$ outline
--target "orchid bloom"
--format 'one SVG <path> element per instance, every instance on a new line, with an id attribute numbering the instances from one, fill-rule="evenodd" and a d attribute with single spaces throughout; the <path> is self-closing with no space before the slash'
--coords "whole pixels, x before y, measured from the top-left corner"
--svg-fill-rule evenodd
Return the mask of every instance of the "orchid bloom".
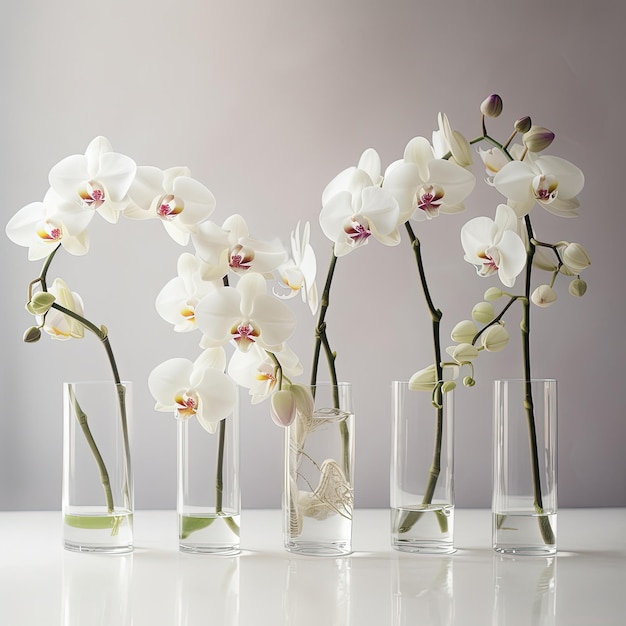
<path id="1" fill-rule="evenodd" d="M 195 307 L 195 316 L 197 325 L 204 335 L 203 340 L 205 346 L 222 346 L 232 339 L 239 350 L 246 351 L 255 343 L 272 352 L 278 352 L 295 329 L 296 321 L 294 314 L 283 302 L 266 293 L 266 282 L 262 275 L 255 273 L 242 275 L 236 287 L 224 287 L 206 295 Z"/>
<path id="2" fill-rule="evenodd" d="M 214 196 L 206 186 L 191 177 L 189 169 L 185 167 L 177 167 L 163 170 L 150 166 L 140 166 L 129 192 L 132 203 L 124 212 L 126 216 L 133 219 L 160 218 L 166 230 L 173 240 L 182 245 L 188 245 L 190 235 L 197 231 L 198 224 L 208 219 L 214 210 L 216 203 Z"/>
<path id="3" fill-rule="evenodd" d="M 358 165 L 347 168 L 341 172 L 327 185 L 322 194 L 322 208 L 319 218 L 320 225 L 326 237 L 334 242 L 334 253 L 338 258 L 367 243 L 370 235 L 385 245 L 397 245 L 401 239 L 397 229 L 399 212 L 396 200 L 386 191 L 380 188 L 380 159 L 376 151 L 370 148 L 364 151 L 359 160 Z"/>
<path id="4" fill-rule="evenodd" d="M 113 151 L 110 143 L 105 137 L 97 137 L 89 143 L 84 155 L 72 155 L 63 159 L 52 168 L 49 174 L 49 183 L 52 188 L 61 198 L 75 204 L 86 211 L 94 210 L 100 213 L 104 219 L 112 223 L 117 223 L 120 213 L 128 204 L 127 194 L 136 173 L 136 164 L 131 158 Z"/>
<path id="5" fill-rule="evenodd" d="M 188 332 L 196 329 L 195 314 L 195 308 L 199 301 L 207 294 L 219 288 L 219 284 L 202 279 L 202 261 L 190 253 L 183 253 L 178 260 L 177 266 L 178 276 L 169 281 L 162 289 L 156 299 L 155 305 L 158 313 L 166 321 L 174 325 L 174 332 Z"/>
<path id="6" fill-rule="evenodd" d="M 206 222 L 199 225 L 197 232 L 192 235 L 192 241 L 198 256 L 206 264 L 204 274 L 205 279 L 211 280 L 223 277 L 230 270 L 238 274 L 253 272 L 268 275 L 283 263 L 286 259 L 287 255 L 280 241 L 265 242 L 251 238 L 244 218 L 236 214 L 228 218 L 224 223 L 221 228 L 211 222 Z"/>
<path id="7" fill-rule="evenodd" d="M 172 358 L 158 365 L 149 375 L 148 384 L 149 390 L 156 401 L 155 410 L 163 412 L 171 412 L 179 419 L 188 419 L 195 415 L 202 426 L 209 432 L 215 432 L 217 423 L 233 412 L 237 402 L 237 389 L 235 383 L 223 371 L 225 363 L 225 355 L 222 348 L 215 348 L 202 353 L 195 362 L 182 358 Z"/>
<path id="8" fill-rule="evenodd" d="M 77 256 L 86 254 L 89 246 L 87 227 L 93 216 L 93 211 L 84 211 L 71 202 L 65 201 L 50 188 L 42 202 L 33 202 L 23 207 L 11 218 L 6 227 L 6 234 L 14 243 L 29 248 L 28 255 L 29 260 L 38 260 L 49 256 L 59 244 L 69 253 Z"/>
<path id="9" fill-rule="evenodd" d="M 446 115 L 440 112 L 438 115 L 438 130 L 433 132 L 432 141 L 434 152 L 437 158 L 441 158 L 450 152 L 451 156 L 450 160 L 462 167 L 468 167 L 472 165 L 472 159 L 470 146 L 468 141 L 459 131 L 453 130 Z"/>
<path id="10" fill-rule="evenodd" d="M 565 159 L 553 156 L 536 156 L 532 153 L 528 153 L 523 161 L 512 161 L 506 164 L 498 171 L 493 180 L 494 187 L 508 199 L 507 204 L 513 208 L 519 217 L 524 217 L 537 203 L 556 216 L 570 217 L 578 215 L 579 201 L 577 197 L 584 185 L 584 175 L 580 169 Z"/>
<path id="11" fill-rule="evenodd" d="M 392 163 L 385 172 L 383 187 L 389 191 L 397 200 L 400 208 L 400 219 L 403 224 L 411 217 L 419 221 L 436 217 L 441 213 L 457 213 L 464 210 L 463 202 L 472 191 L 475 184 L 475 179 L 472 173 L 454 162 L 436 157 L 434 150 L 428 140 L 422 137 L 414 137 L 406 146 L 403 159 Z"/>
<path id="12" fill-rule="evenodd" d="M 500 279 L 505 286 L 512 287 L 516 278 L 525 266 L 526 260 L 526 251 L 524 243 L 517 233 L 518 219 L 514 211 L 506 205 L 497 206 L 495 220 L 485 217 L 478 217 L 471 220 L 464 225 L 461 231 L 461 239 L 465 254 L 465 260 L 474 265 L 479 276 L 489 276 L 497 272 Z"/>
<path id="13" fill-rule="evenodd" d="M 238 385 L 248 389 L 252 404 L 256 404 L 266 399 L 274 393 L 278 382 L 277 375 L 277 367 L 275 362 L 265 350 L 255 344 L 246 352 L 236 350 L 231 357 L 228 367 L 228 373 Z M 302 366 L 296 354 L 290 349 L 288 345 L 284 344 L 282 349 L 274 354 L 281 366 L 283 378 L 292 378 L 301 374 L 303 370 Z"/>
<path id="14" fill-rule="evenodd" d="M 78 321 L 51 307 L 46 314 L 43 330 L 54 339 L 61 340 L 67 340 L 71 338 L 82 338 L 84 335 L 84 326 Z M 72 292 L 67 284 L 61 278 L 56 278 L 48 291 L 54 295 L 56 302 L 65 308 L 83 316 L 84 314 L 83 302 L 79 294 Z"/>
<path id="15" fill-rule="evenodd" d="M 283 282 L 291 291 L 285 295 L 277 293 L 274 289 L 274 295 L 281 298 L 288 299 L 293 297 L 300 291 L 303 302 L 308 301 L 312 314 L 316 313 L 318 305 L 318 294 L 315 281 L 316 271 L 316 259 L 314 251 L 309 242 L 310 234 L 310 223 L 306 223 L 300 236 L 300 222 L 298 222 L 295 229 L 291 234 L 291 243 L 292 257 L 278 267 L 278 272 Z"/>

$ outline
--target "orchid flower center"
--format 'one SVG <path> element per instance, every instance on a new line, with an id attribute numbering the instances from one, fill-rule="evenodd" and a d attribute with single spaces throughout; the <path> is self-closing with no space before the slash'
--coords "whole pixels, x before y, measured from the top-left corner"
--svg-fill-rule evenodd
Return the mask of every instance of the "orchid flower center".
<path id="1" fill-rule="evenodd" d="M 198 405 L 198 402 L 196 394 L 187 392 L 183 392 L 175 395 L 175 400 L 177 407 L 177 416 L 182 419 L 187 419 L 196 413 Z"/>
<path id="2" fill-rule="evenodd" d="M 434 217 L 438 216 L 441 204 L 440 200 L 444 197 L 444 190 L 440 187 L 436 185 L 424 185 L 417 191 L 417 207 L 425 212 L 428 217 Z"/>
<path id="3" fill-rule="evenodd" d="M 356 245 L 358 245 L 366 241 L 372 234 L 369 228 L 369 224 L 364 220 L 360 220 L 357 216 L 353 216 L 343 229 L 351 241 Z"/>
<path id="4" fill-rule="evenodd" d="M 498 250 L 494 248 L 489 248 L 484 251 L 480 252 L 476 255 L 483 260 L 482 267 L 478 273 L 482 276 L 488 276 L 498 271 L 499 269 L 500 256 Z"/>
<path id="5" fill-rule="evenodd" d="M 231 329 L 231 334 L 238 348 L 244 352 L 247 352 L 251 345 L 255 342 L 255 338 L 259 336 L 259 332 L 255 327 L 248 323 L 246 324 L 241 324 Z"/>
<path id="6" fill-rule="evenodd" d="M 58 226 L 46 221 L 43 225 L 37 232 L 38 237 L 44 241 L 49 242 L 54 242 L 62 240 L 62 229 Z"/>
<path id="7" fill-rule="evenodd" d="M 551 203 L 556 198 L 558 194 L 557 190 L 558 186 L 558 182 L 555 176 L 547 174 L 543 174 L 535 177 L 532 184 L 536 199 L 540 202 L 547 203 Z"/>
<path id="8" fill-rule="evenodd" d="M 96 209 L 104 204 L 106 197 L 104 190 L 101 185 L 94 181 L 87 181 L 79 191 L 79 195 L 81 198 L 84 206 Z"/>
<path id="9" fill-rule="evenodd" d="M 183 207 L 177 204 L 175 196 L 170 194 L 163 197 L 159 203 L 157 209 L 157 215 L 164 220 L 170 221 L 183 211 Z"/>
<path id="10" fill-rule="evenodd" d="M 235 272 L 239 271 L 244 272 L 250 269 L 255 256 L 253 251 L 240 245 L 238 245 L 233 247 L 230 254 L 229 267 Z"/>

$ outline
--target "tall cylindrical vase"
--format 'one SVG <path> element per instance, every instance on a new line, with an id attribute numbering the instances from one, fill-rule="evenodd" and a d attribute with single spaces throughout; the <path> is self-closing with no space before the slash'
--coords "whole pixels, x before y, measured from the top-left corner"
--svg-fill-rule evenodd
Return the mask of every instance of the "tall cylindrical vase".
<path id="1" fill-rule="evenodd" d="M 347 383 L 319 383 L 310 389 L 315 400 L 313 411 L 298 409 L 294 422 L 286 429 L 285 442 L 285 463 L 283 501 L 284 525 L 284 543 L 286 550 L 295 553 L 326 556 L 351 554 L 352 550 L 354 423 L 351 385 Z"/>
<path id="2" fill-rule="evenodd" d="M 557 381 L 543 380 L 496 380 L 494 387 L 494 448 L 492 516 L 493 520 L 493 549 L 500 553 L 527 555 L 548 555 L 556 553 L 557 515 Z"/>
<path id="3" fill-rule="evenodd" d="M 239 422 L 238 407 L 233 413 L 216 424 L 214 432 L 207 431 L 195 417 L 178 421 L 178 474 L 177 507 L 179 519 L 179 547 L 182 552 L 230 555 L 240 552 L 240 508 L 239 455 Z"/>
<path id="4" fill-rule="evenodd" d="M 63 497 L 62 502 L 64 546 L 69 550 L 85 552 L 124 553 L 133 550 L 133 483 L 131 466 L 129 425 L 132 419 L 132 385 L 127 382 L 117 384 L 112 381 L 64 383 Z"/>
<path id="5" fill-rule="evenodd" d="M 392 409 L 393 413 L 390 498 L 391 510 L 391 544 L 397 551 L 444 554 L 454 552 L 453 538 L 454 526 L 454 391 L 435 395 L 430 391 L 416 391 L 409 389 L 408 382 L 394 381 L 392 385 Z M 433 405 L 434 398 L 439 398 L 438 406 Z"/>

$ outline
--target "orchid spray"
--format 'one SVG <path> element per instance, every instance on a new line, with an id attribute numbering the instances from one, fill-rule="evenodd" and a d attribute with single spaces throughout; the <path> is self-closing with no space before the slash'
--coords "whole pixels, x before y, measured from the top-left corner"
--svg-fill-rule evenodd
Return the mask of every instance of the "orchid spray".
<path id="1" fill-rule="evenodd" d="M 514 303 L 522 306 L 521 334 L 523 379 L 525 391 L 524 403 L 530 448 L 534 505 L 542 538 L 546 545 L 555 545 L 554 529 L 544 512 L 535 415 L 531 380 L 531 304 L 544 308 L 553 304 L 557 298 L 555 283 L 560 277 L 569 279 L 569 293 L 574 296 L 584 296 L 587 286 L 579 274 L 590 265 L 590 258 L 581 244 L 564 241 L 552 243 L 539 240 L 531 220 L 531 210 L 537 205 L 559 217 L 572 217 L 578 214 L 579 203 L 578 196 L 584 186 L 584 176 L 578 167 L 559 157 L 540 154 L 551 145 L 555 135 L 546 128 L 533 125 L 529 117 L 520 118 L 514 123 L 512 133 L 504 142 L 497 141 L 487 132 L 486 119 L 499 116 L 502 110 L 502 99 L 494 93 L 482 103 L 482 134 L 470 143 L 489 145 L 488 150 L 478 149 L 486 169 L 487 182 L 506 198 L 506 203 L 498 204 L 494 219 L 479 216 L 465 224 L 460 234 L 466 262 L 472 263 L 481 277 L 498 276 L 505 289 L 491 287 L 484 293 L 484 300 L 474 307 L 471 320 L 465 320 L 456 325 L 451 338 L 458 344 L 447 349 L 458 365 L 471 367 L 472 373 L 467 378 L 473 382 L 472 360 L 482 351 L 495 352 L 504 349 L 510 338 L 503 319 Z M 533 269 L 545 270 L 551 279 L 533 288 Z M 523 271 L 524 275 L 523 289 L 518 293 L 511 291 L 517 278 Z M 493 301 L 505 300 L 499 312 L 494 311 Z M 521 138 L 521 142 L 514 143 L 515 138 Z"/>
<path id="2" fill-rule="evenodd" d="M 97 465 L 106 505 L 107 515 L 86 517 L 64 513 L 65 524 L 82 528 L 101 529 L 111 528 L 111 534 L 116 535 L 127 512 L 132 511 L 132 481 L 127 419 L 126 388 L 120 377 L 106 327 L 97 325 L 85 317 L 82 299 L 59 277 L 48 286 L 48 274 L 54 259 L 61 249 L 75 256 L 85 255 L 89 249 L 88 227 L 97 212 L 108 222 L 116 223 L 128 205 L 128 191 L 135 175 L 136 166 L 133 160 L 124 155 L 114 152 L 108 140 L 97 136 L 88 146 L 84 155 L 68 156 L 54 166 L 49 173 L 50 188 L 41 202 L 30 203 L 18 211 L 6 226 L 6 234 L 14 243 L 28 248 L 28 260 L 43 260 L 43 267 L 38 277 L 29 283 L 27 310 L 36 318 L 36 323 L 24 333 L 24 342 L 33 343 L 40 339 L 43 331 L 55 340 L 82 339 L 85 330 L 91 332 L 103 345 L 116 388 L 119 404 L 125 463 L 125 473 L 121 504 L 115 502 L 107 468 L 90 428 L 89 417 L 82 408 L 71 386 L 69 392 L 74 413 Z"/>

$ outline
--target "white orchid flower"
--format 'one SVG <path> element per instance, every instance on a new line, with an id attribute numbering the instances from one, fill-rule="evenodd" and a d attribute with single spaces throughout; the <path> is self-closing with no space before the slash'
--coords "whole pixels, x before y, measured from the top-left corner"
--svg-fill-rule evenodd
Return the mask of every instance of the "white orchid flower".
<path id="1" fill-rule="evenodd" d="M 433 132 L 432 137 L 432 142 L 434 153 L 437 158 L 441 158 L 450 152 L 451 155 L 451 161 L 465 168 L 472 165 L 472 156 L 469 142 L 459 131 L 453 130 L 446 115 L 440 112 L 438 115 L 438 130 Z"/>
<path id="2" fill-rule="evenodd" d="M 236 214 L 229 217 L 224 223 L 221 228 L 209 221 L 199 225 L 197 232 L 192 235 L 192 241 L 197 254 L 206 265 L 204 273 L 205 279 L 215 279 L 223 277 L 230 270 L 238 274 L 244 274 L 250 272 L 256 272 L 268 276 L 287 259 L 287 253 L 278 239 L 268 242 L 257 240 L 250 237 L 248 227 L 243 217 Z"/>
<path id="3" fill-rule="evenodd" d="M 513 208 L 519 217 L 525 216 L 537 202 L 548 211 L 558 216 L 569 217 L 578 215 L 579 201 L 577 197 L 584 185 L 584 175 L 580 169 L 565 159 L 553 156 L 537 156 L 529 152 L 524 161 L 512 161 L 503 166 L 494 177 L 493 184 L 498 191 L 507 197 L 509 206 Z"/>
<path id="4" fill-rule="evenodd" d="M 228 373 L 237 384 L 249 390 L 252 405 L 266 400 L 276 389 L 277 380 L 276 373 L 277 368 L 274 361 L 265 350 L 255 344 L 246 352 L 236 350 L 232 355 L 228 367 Z M 300 375 L 303 371 L 303 367 L 297 356 L 285 342 L 281 351 L 276 352 L 275 355 L 281 366 L 283 377 L 290 379 Z"/>
<path id="5" fill-rule="evenodd" d="M 136 163 L 127 156 L 113 152 L 110 142 L 105 137 L 97 137 L 89 143 L 84 155 L 76 155 L 68 156 L 53 167 L 49 174 L 50 185 L 55 192 L 64 199 L 76 204 L 86 210 L 96 210 L 109 222 L 116 223 L 120 213 L 128 204 L 127 194 L 136 173 Z"/>
<path id="6" fill-rule="evenodd" d="M 155 304 L 157 312 L 166 321 L 174 325 L 174 332 L 188 332 L 196 329 L 195 308 L 199 301 L 207 294 L 220 288 L 220 283 L 204 280 L 202 276 L 203 264 L 201 260 L 189 253 L 183 253 L 178 260 L 177 266 L 178 276 L 169 281 L 162 289 L 158 295 Z"/>
<path id="7" fill-rule="evenodd" d="M 486 150 L 478 147 L 477 151 L 485 167 L 486 177 L 485 181 L 488 185 L 493 186 L 493 178 L 505 165 L 511 162 L 511 159 L 500 149 L 494 147 Z M 508 149 L 509 154 L 514 158 L 520 159 L 524 152 L 524 147 L 520 144 L 512 144 Z"/>
<path id="8" fill-rule="evenodd" d="M 82 338 L 84 335 L 84 326 L 78 321 L 51 307 L 46 314 L 43 330 L 54 339 L 61 340 L 67 340 L 73 338 Z M 82 299 L 76 292 L 72 292 L 66 282 L 59 278 L 56 278 L 48 291 L 55 296 L 55 302 L 67 309 L 84 317 L 84 308 Z"/>
<path id="9" fill-rule="evenodd" d="M 283 344 L 291 335 L 295 329 L 296 321 L 294 314 L 283 302 L 266 293 L 266 282 L 262 275 L 255 273 L 242 275 L 236 287 L 225 287 L 207 295 L 196 305 L 195 316 L 197 325 L 204 335 L 203 340 L 205 346 L 221 346 L 233 339 L 239 350 L 246 351 L 255 343 L 272 352 L 280 351 Z"/>
<path id="10" fill-rule="evenodd" d="M 216 201 L 211 191 L 204 185 L 191 177 L 190 170 L 185 167 L 175 167 L 163 171 L 153 166 L 140 166 L 129 192 L 133 204 L 124 211 L 125 216 L 135 219 L 143 219 L 153 217 L 160 218 L 166 230 L 173 240 L 182 245 L 188 245 L 190 235 L 196 232 L 199 224 L 209 218 L 216 206 Z"/>
<path id="11" fill-rule="evenodd" d="M 23 207 L 11 218 L 6 227 L 6 234 L 14 243 L 29 248 L 28 255 L 29 260 L 37 260 L 47 257 L 60 243 L 68 253 L 78 256 L 86 254 L 89 247 L 87 227 L 94 214 L 92 211 L 86 211 L 80 208 L 75 204 L 62 199 L 50 188 L 42 202 L 33 202 Z"/>
<path id="12" fill-rule="evenodd" d="M 298 222 L 295 229 L 291 234 L 291 245 L 292 257 L 279 266 L 277 270 L 283 282 L 291 291 L 285 295 L 274 291 L 274 295 L 281 298 L 288 299 L 296 296 L 300 291 L 303 302 L 308 302 L 311 312 L 315 315 L 318 305 L 318 293 L 315 281 L 316 273 L 316 260 L 315 253 L 309 242 L 310 234 L 310 225 L 308 221 L 304 226 L 302 234 L 300 236 L 300 222 Z"/>
<path id="13" fill-rule="evenodd" d="M 400 208 L 400 219 L 402 224 L 411 217 L 419 221 L 436 217 L 441 213 L 457 213 L 464 210 L 463 202 L 472 191 L 475 184 L 475 178 L 472 173 L 454 162 L 447 160 L 436 158 L 434 150 L 428 140 L 422 137 L 415 137 L 406 146 L 403 159 L 393 163 L 386 169 L 383 185 L 397 200 Z"/>
<path id="14" fill-rule="evenodd" d="M 502 283 L 508 287 L 513 287 L 516 278 L 525 266 L 526 260 L 526 251 L 524 243 L 517 233 L 518 225 L 518 219 L 514 211 L 506 205 L 501 204 L 497 207 L 495 221 L 483 216 L 472 219 L 463 226 L 461 232 L 461 240 L 465 253 L 465 260 L 474 265 L 479 276 L 489 276 L 497 272 Z"/>
<path id="15" fill-rule="evenodd" d="M 359 201 L 362 191 L 365 187 L 380 186 L 382 181 L 381 174 L 381 161 L 377 152 L 372 148 L 368 148 L 362 154 L 359 159 L 357 166 L 351 166 L 345 169 L 332 179 L 325 188 L 322 194 L 322 206 L 325 206 L 330 199 L 335 195 L 341 192 L 349 191 L 354 197 L 355 204 Z"/>
<path id="16" fill-rule="evenodd" d="M 158 365 L 150 374 L 148 380 L 149 390 L 156 401 L 155 410 L 163 412 L 171 412 L 179 419 L 187 419 L 195 415 L 202 426 L 209 432 L 215 432 L 217 423 L 232 413 L 237 403 L 237 389 L 233 380 L 224 373 L 225 357 L 223 348 L 216 348 L 202 353 L 194 363 L 184 358 L 172 358 Z"/>

